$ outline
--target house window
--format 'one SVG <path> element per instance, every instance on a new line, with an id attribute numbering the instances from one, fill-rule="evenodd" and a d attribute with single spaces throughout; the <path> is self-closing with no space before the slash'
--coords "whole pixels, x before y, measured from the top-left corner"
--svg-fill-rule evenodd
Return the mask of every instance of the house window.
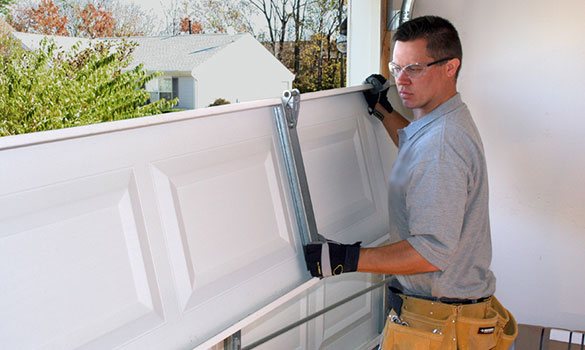
<path id="1" fill-rule="evenodd" d="M 158 79 L 154 79 L 146 84 L 146 89 L 150 94 L 150 102 L 154 102 L 158 101 L 163 98 L 168 101 L 173 99 L 178 96 L 178 78 L 172 77 L 159 77 Z"/>

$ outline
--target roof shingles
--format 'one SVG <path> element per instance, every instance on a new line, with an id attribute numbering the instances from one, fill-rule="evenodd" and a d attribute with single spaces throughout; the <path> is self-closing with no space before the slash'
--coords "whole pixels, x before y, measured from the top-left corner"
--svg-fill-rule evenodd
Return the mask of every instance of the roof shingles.
<path id="1" fill-rule="evenodd" d="M 144 64 L 144 68 L 149 71 L 167 71 L 191 73 L 194 68 L 199 66 L 225 47 L 241 38 L 244 34 L 229 35 L 225 34 L 196 34 L 192 35 L 163 36 L 143 37 L 130 37 L 125 40 L 136 41 L 138 45 L 133 53 L 133 60 L 129 69 L 134 67 L 140 63 Z M 71 37 L 49 36 L 56 42 L 57 46 L 69 51 L 75 43 L 81 41 L 83 47 L 87 47 L 92 39 Z M 15 36 L 27 47 L 31 49 L 37 49 L 45 35 L 14 32 Z M 120 40 L 120 38 L 105 38 L 100 40 Z"/>
<path id="2" fill-rule="evenodd" d="M 190 72 L 196 67 L 200 65 L 228 45 L 234 42 L 240 38 L 242 34 L 233 35 L 215 34 L 207 34 L 203 35 L 187 35 L 156 37 L 134 37 L 129 39 L 136 41 L 139 45 L 133 53 L 133 65 L 143 62 L 146 70 L 153 71 L 177 71 Z"/>

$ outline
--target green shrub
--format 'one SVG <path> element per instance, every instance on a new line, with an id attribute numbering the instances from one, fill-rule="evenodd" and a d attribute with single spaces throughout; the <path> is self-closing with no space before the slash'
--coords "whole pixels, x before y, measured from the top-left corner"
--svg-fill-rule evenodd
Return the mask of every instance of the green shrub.
<path id="1" fill-rule="evenodd" d="M 44 39 L 39 50 L 26 51 L 12 38 L 7 35 L 0 37 L 0 99 L 0 136 L 19 134 L 137 117 L 163 113 L 177 104 L 178 98 L 171 101 L 162 100 L 148 104 L 149 93 L 141 88 L 152 79 L 158 77 L 161 73 L 147 73 L 141 64 L 127 71 L 131 58 L 131 54 L 137 44 L 126 41 L 101 41 L 92 43 L 89 47 L 82 49 L 79 43 L 69 52 L 59 51 L 52 40 Z"/>

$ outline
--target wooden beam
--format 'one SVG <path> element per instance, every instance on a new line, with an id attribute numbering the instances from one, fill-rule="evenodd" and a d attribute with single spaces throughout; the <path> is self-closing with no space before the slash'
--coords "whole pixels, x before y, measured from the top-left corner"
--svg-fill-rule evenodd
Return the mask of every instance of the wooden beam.
<path id="1" fill-rule="evenodd" d="M 380 73 L 382 75 L 387 79 L 390 77 L 388 64 L 391 59 L 390 53 L 391 45 L 391 31 L 387 29 L 387 6 L 392 4 L 392 0 L 381 0 L 381 19 L 380 36 L 381 40 Z"/>

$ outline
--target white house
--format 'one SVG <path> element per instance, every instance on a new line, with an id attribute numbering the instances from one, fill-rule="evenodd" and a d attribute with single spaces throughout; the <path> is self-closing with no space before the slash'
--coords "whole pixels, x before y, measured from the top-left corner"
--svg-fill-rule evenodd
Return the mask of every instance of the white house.
<path id="1" fill-rule="evenodd" d="M 150 37 L 135 37 L 131 39 L 139 44 L 134 53 L 134 64 L 142 63 L 148 71 L 163 71 L 163 76 L 146 87 L 155 101 L 160 97 L 179 97 L 178 108 L 188 109 L 206 107 L 220 97 L 233 103 L 281 96 L 283 90 L 291 88 L 294 75 L 254 38 L 249 33 L 232 35 L 216 34 L 204 34 Z"/>
<path id="2" fill-rule="evenodd" d="M 285 90 L 291 88 L 294 75 L 251 35 L 246 33 L 237 35 L 209 34 L 145 37 L 133 37 L 128 39 L 139 43 L 133 54 L 133 62 L 129 69 L 141 63 L 149 72 L 160 71 L 163 75 L 147 84 L 146 88 L 151 94 L 151 100 L 155 101 L 163 97 L 169 100 L 178 96 L 179 102 L 176 108 L 187 109 L 206 107 L 220 97 L 232 103 L 278 97 Z M 13 34 L 28 48 L 38 48 L 45 35 L 16 32 Z M 89 44 L 89 39 L 55 36 L 51 36 L 64 51 L 70 49 L 75 43 L 80 42 L 82 46 Z"/>

